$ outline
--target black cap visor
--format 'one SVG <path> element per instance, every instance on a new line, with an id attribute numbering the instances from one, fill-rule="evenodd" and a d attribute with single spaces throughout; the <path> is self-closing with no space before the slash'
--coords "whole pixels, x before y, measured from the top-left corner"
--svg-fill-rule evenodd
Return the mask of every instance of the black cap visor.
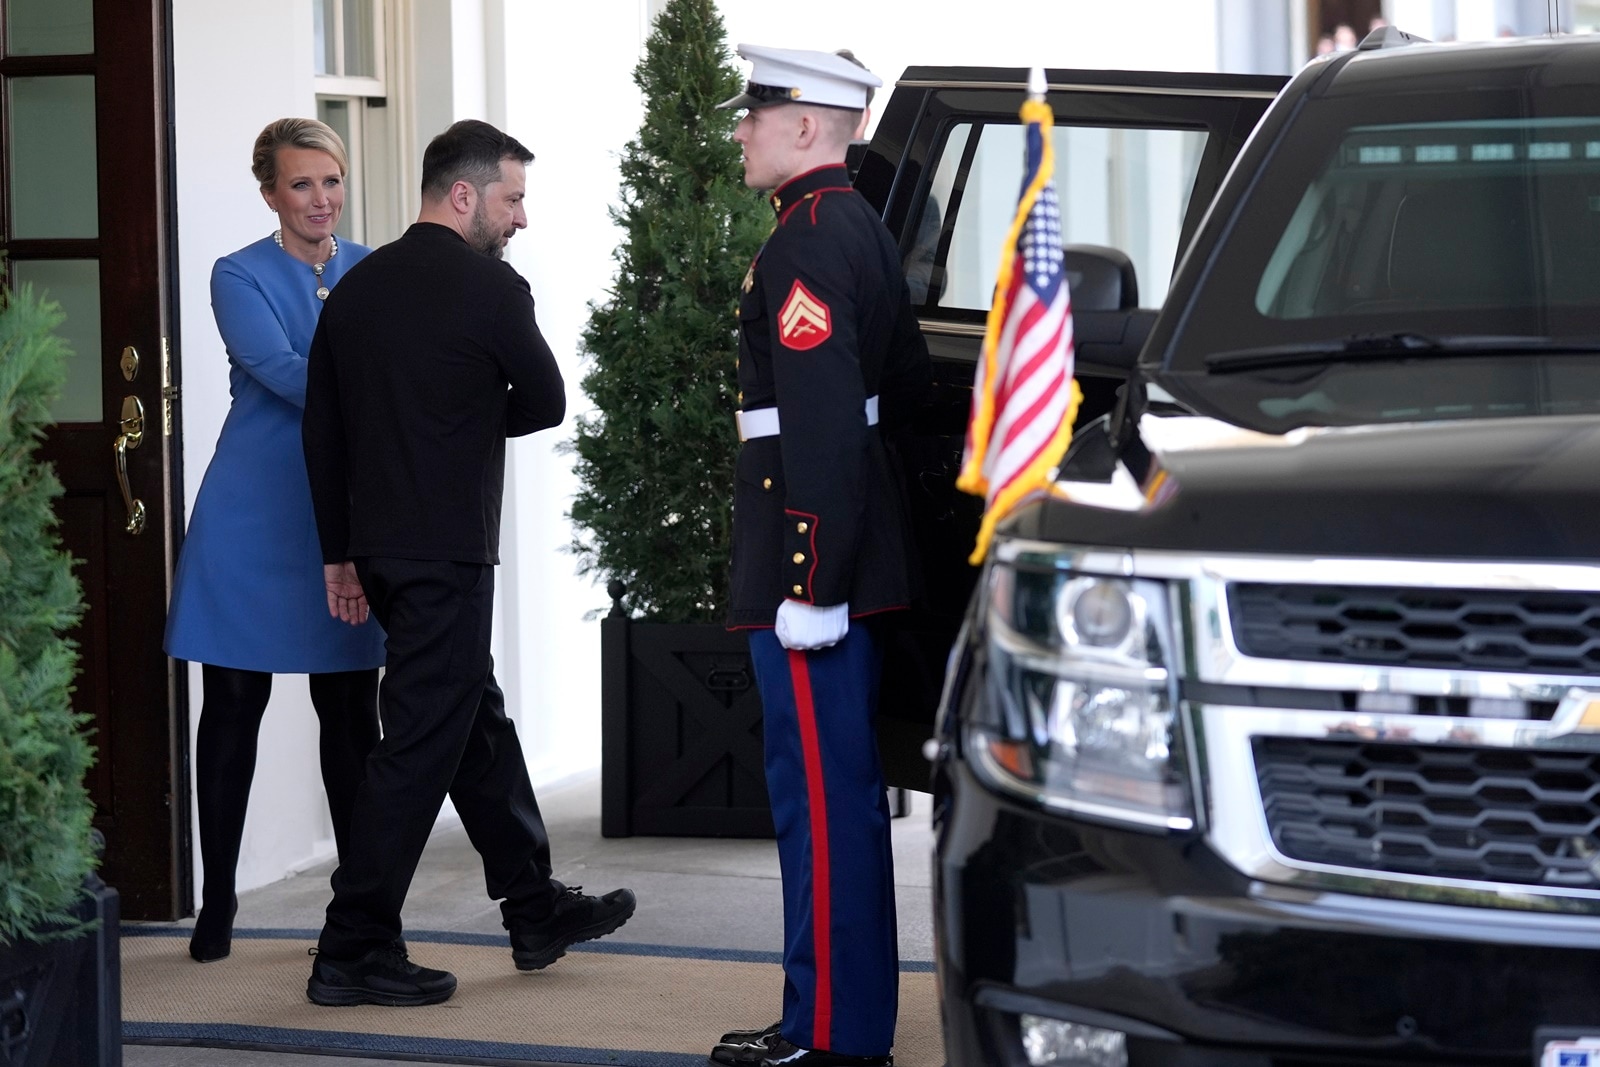
<path id="1" fill-rule="evenodd" d="M 737 108 L 755 109 L 793 102 L 792 89 L 747 82 L 744 92 L 717 105 L 719 109 Z"/>

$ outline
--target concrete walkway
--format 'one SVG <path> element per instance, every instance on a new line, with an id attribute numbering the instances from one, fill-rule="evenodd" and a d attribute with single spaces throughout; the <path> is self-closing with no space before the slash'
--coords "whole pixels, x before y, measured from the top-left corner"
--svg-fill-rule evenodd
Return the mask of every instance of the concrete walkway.
<path id="1" fill-rule="evenodd" d="M 599 834 L 599 781 L 597 772 L 565 787 L 542 792 L 539 799 L 550 833 L 556 878 L 597 894 L 625 885 L 638 894 L 638 911 L 612 939 L 629 943 L 780 952 L 782 917 L 777 851 L 770 840 L 643 837 L 608 839 Z M 406 903 L 405 922 L 414 929 L 503 935 L 498 907 L 484 895 L 479 860 L 458 823 L 435 829 Z M 894 832 L 900 950 L 904 960 L 932 959 L 929 882 L 932 841 L 929 796 L 914 793 L 911 815 L 894 821 Z M 241 895 L 237 927 L 319 929 L 329 894 L 331 864 Z M 125 1067 L 401 1067 L 397 1061 L 317 1055 L 125 1044 Z M 173 940 L 174 950 L 182 951 L 187 942 Z M 418 951 L 418 963 L 428 964 L 425 952 Z M 750 1020 L 729 1020 L 730 1027 Z"/>

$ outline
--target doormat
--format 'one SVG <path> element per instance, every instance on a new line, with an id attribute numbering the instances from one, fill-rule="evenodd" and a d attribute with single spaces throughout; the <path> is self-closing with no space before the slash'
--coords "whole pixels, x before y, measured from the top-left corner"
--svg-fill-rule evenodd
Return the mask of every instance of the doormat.
<path id="1" fill-rule="evenodd" d="M 321 1007 L 310 1003 L 304 994 L 317 930 L 235 930 L 229 959 L 198 965 L 187 956 L 187 928 L 123 926 L 121 942 L 124 1041 L 135 1044 L 188 1045 L 486 1065 L 613 1065 L 617 1067 L 700 1067 L 716 1037 L 729 1028 L 762 1026 L 777 1016 L 784 982 L 778 953 L 683 948 L 598 941 L 573 947 L 563 959 L 541 972 L 516 972 L 505 936 L 407 930 L 407 944 L 418 963 L 455 972 L 459 985 L 453 997 L 442 1004 L 417 1007 Z M 931 963 L 903 963 L 895 1054 L 896 1067 L 940 1067 L 944 1061 Z"/>

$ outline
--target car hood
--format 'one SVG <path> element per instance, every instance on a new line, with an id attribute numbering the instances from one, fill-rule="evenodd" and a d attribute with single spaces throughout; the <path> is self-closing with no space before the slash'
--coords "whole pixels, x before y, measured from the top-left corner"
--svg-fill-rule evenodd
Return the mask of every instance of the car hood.
<path id="1" fill-rule="evenodd" d="M 1080 502 L 1108 499 L 1090 487 L 1060 486 L 1069 499 L 1052 499 L 1027 507 L 1003 528 L 1015 536 L 1080 545 L 1203 552 L 1403 558 L 1600 559 L 1600 417 L 1576 416 L 1472 421 L 1313 431 L 1279 438 L 1242 433 L 1185 447 L 1154 447 L 1167 481 L 1149 504 L 1136 496 L 1133 508 Z"/>

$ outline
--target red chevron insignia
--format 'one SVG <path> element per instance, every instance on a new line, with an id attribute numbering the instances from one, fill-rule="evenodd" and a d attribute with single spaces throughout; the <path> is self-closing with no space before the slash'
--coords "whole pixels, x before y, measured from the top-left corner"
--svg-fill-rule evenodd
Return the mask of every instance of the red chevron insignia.
<path id="1" fill-rule="evenodd" d="M 831 336 L 831 314 L 828 306 L 813 294 L 797 278 L 779 314 L 780 338 L 785 346 L 797 350 L 808 350 L 821 344 Z"/>

